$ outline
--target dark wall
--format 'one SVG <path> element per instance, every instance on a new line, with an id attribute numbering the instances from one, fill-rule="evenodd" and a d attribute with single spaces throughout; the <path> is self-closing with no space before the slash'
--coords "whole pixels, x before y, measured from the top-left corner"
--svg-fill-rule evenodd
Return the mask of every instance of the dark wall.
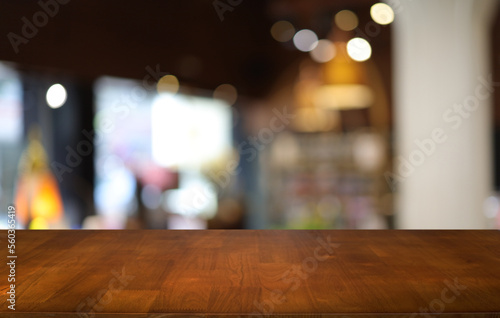
<path id="1" fill-rule="evenodd" d="M 296 52 L 286 50 L 272 39 L 269 30 L 273 22 L 266 15 L 266 1 L 220 0 L 215 1 L 149 0 L 142 1 L 120 0 L 103 1 L 93 0 L 43 0 L 39 1 L 23 0 L 16 1 L 0 0 L 0 10 L 3 14 L 0 23 L 0 60 L 13 61 L 23 65 L 57 69 L 68 71 L 79 77 L 94 78 L 104 74 L 122 77 L 141 79 L 148 74 L 146 67 L 158 67 L 162 72 L 175 74 L 186 85 L 192 85 L 200 88 L 213 89 L 223 83 L 229 83 L 237 87 L 243 94 L 259 96 L 269 91 L 273 78 L 294 58 Z"/>

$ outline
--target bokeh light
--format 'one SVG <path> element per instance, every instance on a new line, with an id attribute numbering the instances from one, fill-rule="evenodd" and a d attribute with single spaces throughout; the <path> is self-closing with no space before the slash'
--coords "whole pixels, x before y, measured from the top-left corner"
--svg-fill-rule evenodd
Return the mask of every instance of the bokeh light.
<path id="1" fill-rule="evenodd" d="M 323 40 L 319 40 L 317 45 L 311 52 L 310 50 L 310 55 L 313 60 L 319 63 L 324 63 L 329 61 L 335 57 L 336 53 L 335 45 L 329 40 L 325 39 L 321 39 Z"/>
<path id="2" fill-rule="evenodd" d="M 357 37 L 350 40 L 347 44 L 347 52 L 349 56 L 350 57 L 354 60 L 359 62 L 368 60 L 371 56 L 371 54 L 372 50 L 370 45 L 369 42 L 362 38 Z"/>
<path id="3" fill-rule="evenodd" d="M 366 171 L 372 171 L 374 172 L 382 168 L 385 162 L 385 158 L 386 148 L 385 143 L 383 139 L 380 135 L 372 133 L 363 133 L 356 136 L 353 141 L 352 146 L 352 151 L 353 159 L 356 164 L 361 170 Z"/>
<path id="4" fill-rule="evenodd" d="M 226 102 L 230 105 L 234 105 L 238 97 L 237 89 L 232 85 L 230 84 L 221 84 L 214 90 L 213 94 L 213 98 L 222 100 Z"/>
<path id="5" fill-rule="evenodd" d="M 373 20 L 377 23 L 381 25 L 386 25 L 392 23 L 394 20 L 394 12 L 392 8 L 388 5 L 384 3 L 377 3 L 372 6 L 370 10 L 370 14 Z"/>
<path id="6" fill-rule="evenodd" d="M 312 50 L 317 46 L 318 42 L 318 38 L 316 34 L 311 30 L 307 29 L 303 29 L 303 30 L 298 31 L 293 38 L 294 45 L 295 45 L 297 49 L 304 52 L 308 52 Z"/>
<path id="7" fill-rule="evenodd" d="M 271 28 L 271 34 L 273 38 L 277 41 L 282 42 L 286 42 L 292 39 L 295 33 L 295 29 L 294 27 L 290 22 L 282 20 L 283 21 L 276 21 Z"/>
<path id="8" fill-rule="evenodd" d="M 342 30 L 347 31 L 349 31 L 354 30 L 358 25 L 358 19 L 357 15 L 353 12 L 349 10 L 342 10 L 335 15 L 334 19 L 336 26 Z"/>
<path id="9" fill-rule="evenodd" d="M 169 93 L 174 94 L 178 92 L 179 88 L 179 82 L 176 76 L 172 75 L 166 75 L 161 78 L 160 79 L 157 84 L 157 89 L 158 93 Z"/>
<path id="10" fill-rule="evenodd" d="M 65 87 L 60 84 L 54 84 L 47 90 L 46 97 L 46 101 L 49 107 L 54 108 L 58 108 L 62 106 L 66 101 L 67 97 L 67 93 Z"/>

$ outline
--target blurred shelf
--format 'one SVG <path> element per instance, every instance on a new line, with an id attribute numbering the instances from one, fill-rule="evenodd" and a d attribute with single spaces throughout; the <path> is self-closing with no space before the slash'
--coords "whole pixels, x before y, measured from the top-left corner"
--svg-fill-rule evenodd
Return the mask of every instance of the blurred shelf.
<path id="1" fill-rule="evenodd" d="M 266 173 L 270 191 L 270 222 L 275 228 L 320 229 L 383 229 L 392 228 L 387 219 L 393 212 L 391 187 L 386 181 L 384 173 L 391 170 L 388 137 L 380 133 L 365 131 L 341 133 L 334 132 L 305 134 L 291 133 L 281 146 L 279 139 L 275 143 L 276 151 L 271 150 L 271 162 L 275 162 Z"/>

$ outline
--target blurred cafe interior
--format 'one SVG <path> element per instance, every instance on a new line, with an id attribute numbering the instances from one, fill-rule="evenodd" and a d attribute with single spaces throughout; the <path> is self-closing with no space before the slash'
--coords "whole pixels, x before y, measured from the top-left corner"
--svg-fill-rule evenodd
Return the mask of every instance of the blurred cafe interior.
<path id="1" fill-rule="evenodd" d="M 500 227 L 500 6 L 497 0 L 386 0 L 240 0 L 158 1 L 0 0 L 0 48 L 0 228 L 7 228 L 7 206 L 15 205 L 18 228 L 29 229 L 493 229 Z"/>

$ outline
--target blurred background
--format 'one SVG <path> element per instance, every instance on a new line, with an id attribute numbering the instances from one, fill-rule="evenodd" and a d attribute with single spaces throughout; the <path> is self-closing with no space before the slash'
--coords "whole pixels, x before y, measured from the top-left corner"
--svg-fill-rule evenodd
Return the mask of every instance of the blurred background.
<path id="1" fill-rule="evenodd" d="M 15 204 L 18 228 L 45 229 L 360 229 L 500 228 L 500 92 L 500 7 L 496 0 L 390 0 L 383 2 L 364 0 L 204 0 L 194 1 L 0 0 L 0 46 L 0 228 L 7 228 L 7 206 Z"/>

